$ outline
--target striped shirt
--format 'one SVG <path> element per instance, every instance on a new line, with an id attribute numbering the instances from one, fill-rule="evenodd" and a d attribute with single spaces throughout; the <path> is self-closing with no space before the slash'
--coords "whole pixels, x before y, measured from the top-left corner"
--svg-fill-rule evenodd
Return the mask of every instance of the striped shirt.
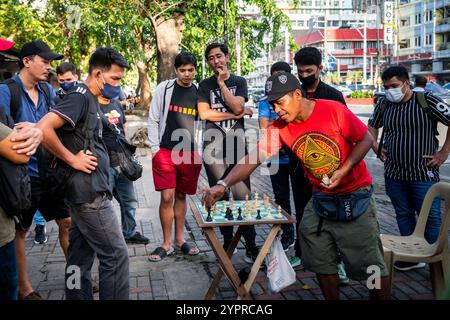
<path id="1" fill-rule="evenodd" d="M 384 112 L 381 111 L 381 103 L 382 99 L 379 100 L 368 123 L 372 127 L 377 129 L 381 127 L 385 130 L 384 141 L 384 146 L 387 150 L 387 158 L 385 162 L 385 177 L 393 179 L 407 181 L 439 181 L 439 173 L 438 168 L 432 168 L 426 166 L 428 159 L 423 158 L 423 155 L 433 155 L 438 151 L 437 126 L 437 120 L 447 126 L 450 121 L 450 107 L 439 98 L 429 93 L 425 93 L 425 97 L 429 106 L 425 109 L 419 105 L 416 91 L 413 95 L 409 101 L 402 103 L 394 103 L 386 100 L 387 102 Z"/>

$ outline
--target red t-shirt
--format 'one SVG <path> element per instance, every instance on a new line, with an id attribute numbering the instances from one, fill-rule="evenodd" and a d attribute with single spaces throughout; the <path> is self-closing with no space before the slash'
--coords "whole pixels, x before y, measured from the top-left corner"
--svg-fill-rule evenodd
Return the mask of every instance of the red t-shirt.
<path id="1" fill-rule="evenodd" d="M 316 101 L 315 107 L 311 115 L 306 121 L 299 123 L 287 123 L 279 118 L 268 127 L 265 137 L 258 144 L 258 148 L 270 155 L 275 155 L 283 145 L 288 146 L 299 158 L 312 185 L 313 189 L 327 193 L 340 194 L 354 191 L 359 188 L 371 185 L 372 179 L 364 161 L 360 162 L 352 168 L 351 172 L 341 180 L 340 184 L 334 190 L 327 190 L 321 186 L 321 180 L 326 173 L 329 178 L 343 164 L 353 149 L 355 143 L 361 140 L 368 130 L 367 126 L 362 122 L 346 107 L 339 102 L 320 99 Z"/>

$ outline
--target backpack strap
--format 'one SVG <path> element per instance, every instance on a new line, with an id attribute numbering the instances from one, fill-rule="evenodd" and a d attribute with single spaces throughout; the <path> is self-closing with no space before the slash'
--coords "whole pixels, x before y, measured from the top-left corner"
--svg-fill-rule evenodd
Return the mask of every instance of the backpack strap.
<path id="1" fill-rule="evenodd" d="M 51 103 L 50 95 L 50 91 L 48 86 L 46 82 L 42 81 L 38 82 L 38 87 L 42 90 L 44 95 L 44 99 L 45 99 L 48 110 L 50 110 L 53 106 Z"/>
<path id="2" fill-rule="evenodd" d="M 13 119 L 15 119 L 20 108 L 21 104 L 21 96 L 22 96 L 20 88 L 18 83 L 12 79 L 11 78 L 6 80 L 2 83 L 7 85 L 10 92 L 10 114 Z"/>
<path id="3" fill-rule="evenodd" d="M 381 135 L 380 140 L 378 147 L 377 154 L 377 158 L 381 159 L 382 150 L 384 142 L 385 131 L 384 129 Z M 379 103 L 380 103 L 380 117 L 382 118 L 384 114 L 385 110 L 387 106 L 387 102 L 385 98 L 379 98 L 382 99 Z"/>
<path id="4" fill-rule="evenodd" d="M 425 92 L 416 92 L 416 93 L 418 100 L 419 104 L 426 113 L 429 106 L 425 96 Z"/>

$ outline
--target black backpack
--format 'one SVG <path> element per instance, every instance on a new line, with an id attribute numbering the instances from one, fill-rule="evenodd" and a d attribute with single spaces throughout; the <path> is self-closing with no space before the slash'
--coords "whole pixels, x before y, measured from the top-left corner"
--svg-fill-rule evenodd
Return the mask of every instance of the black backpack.
<path id="1" fill-rule="evenodd" d="M 31 207 L 31 192 L 30 179 L 28 175 L 28 165 L 17 165 L 2 157 L 0 157 L 0 206 L 7 215 L 14 218 L 18 224 L 21 221 L 22 213 Z M 12 128 L 13 128 L 14 124 L 12 117 L 6 115 L 2 107 L 0 109 L 0 122 Z"/>

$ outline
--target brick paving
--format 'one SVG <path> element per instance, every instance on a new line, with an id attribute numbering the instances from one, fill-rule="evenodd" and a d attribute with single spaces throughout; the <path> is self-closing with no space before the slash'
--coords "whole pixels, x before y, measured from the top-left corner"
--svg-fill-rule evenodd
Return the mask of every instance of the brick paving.
<path id="1" fill-rule="evenodd" d="M 201 252 L 198 256 L 188 257 L 176 253 L 157 263 L 148 261 L 147 257 L 153 249 L 161 243 L 162 235 L 158 214 L 159 194 L 154 191 L 151 173 L 151 162 L 145 149 L 139 149 L 145 170 L 143 177 L 134 184 L 138 198 L 139 206 L 137 212 L 138 230 L 150 239 L 149 245 L 129 245 L 130 269 L 130 300 L 154 300 L 203 299 L 212 278 L 219 268 L 213 253 L 189 209 L 186 219 L 186 238 L 196 242 Z M 34 233 L 30 232 L 27 239 L 27 264 L 30 279 L 35 290 L 39 291 L 45 299 L 54 300 L 64 299 L 64 275 L 65 259 L 58 242 L 57 224 L 50 222 L 47 226 L 48 242 L 42 245 L 36 245 L 33 241 Z M 275 294 L 269 294 L 265 272 L 260 270 L 251 291 L 252 298 L 259 300 L 323 300 L 317 281 L 313 273 L 302 270 L 296 271 L 297 279 L 294 284 Z M 428 267 L 407 272 L 395 272 L 392 299 L 399 300 L 420 300 L 433 299 Z M 392 206 L 389 199 L 384 192 L 383 167 L 370 152 L 365 159 L 374 179 L 375 192 L 381 233 L 399 234 Z M 351 280 L 349 285 L 340 289 L 342 299 L 349 300 L 367 299 L 368 295 L 365 283 Z M 273 197 L 269 176 L 254 174 L 251 179 L 253 192 L 266 193 Z M 224 277 L 214 298 L 220 300 L 236 300 L 236 294 Z M 248 266 L 243 260 L 245 250 L 242 241 L 238 245 L 238 253 L 231 258 L 237 270 Z M 269 231 L 269 225 L 257 225 L 257 244 L 261 245 Z M 129 119 L 129 128 L 145 125 L 145 119 Z M 92 276 L 98 282 L 98 260 L 94 264 Z M 206 177 L 203 171 L 199 183 L 200 187 L 206 184 Z M 114 200 L 115 212 L 119 214 L 118 205 Z M 442 180 L 448 180 L 447 176 Z"/>

